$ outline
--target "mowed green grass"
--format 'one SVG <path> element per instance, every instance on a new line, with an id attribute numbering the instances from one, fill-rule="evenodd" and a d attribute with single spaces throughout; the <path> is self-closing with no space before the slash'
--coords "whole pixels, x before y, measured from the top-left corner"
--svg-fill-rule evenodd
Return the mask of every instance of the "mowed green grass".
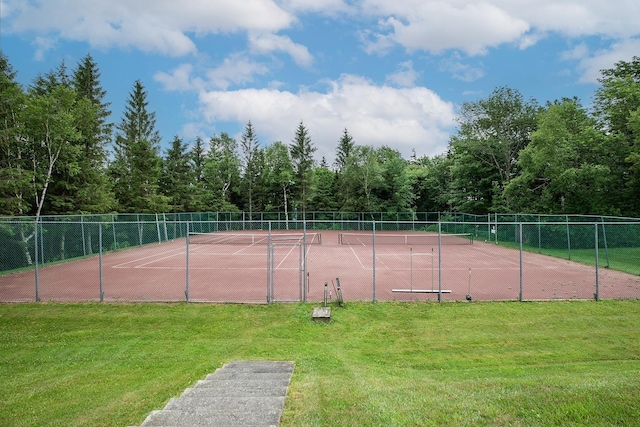
<path id="1" fill-rule="evenodd" d="M 313 306 L 304 304 L 248 305 L 148 304 L 0 304 L 0 426 L 138 426 L 151 410 L 163 408 L 167 401 L 227 362 L 240 359 L 292 360 L 296 365 L 280 426 L 623 426 L 636 425 L 640 419 L 640 301 L 573 301 L 569 302 L 501 303 L 348 303 L 345 308 L 333 307 L 331 323 L 314 323 L 310 316 Z"/>
<path id="2" fill-rule="evenodd" d="M 598 264 L 600 268 L 607 268 L 640 276 L 640 248 L 609 248 L 607 252 L 604 248 L 600 248 L 598 254 Z M 523 246 L 524 251 L 543 254 L 558 258 L 569 259 L 583 264 L 595 266 L 596 262 L 596 255 L 594 249 L 561 249 L 557 249 L 541 248 L 530 246 Z M 499 242 L 500 245 L 519 250 L 519 244 L 511 242 Z"/>

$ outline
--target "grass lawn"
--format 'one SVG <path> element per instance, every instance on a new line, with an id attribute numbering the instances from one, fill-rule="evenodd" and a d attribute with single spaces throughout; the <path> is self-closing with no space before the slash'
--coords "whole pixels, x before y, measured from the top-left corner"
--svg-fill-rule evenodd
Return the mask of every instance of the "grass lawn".
<path id="1" fill-rule="evenodd" d="M 640 415 L 640 301 L 575 301 L 531 303 L 348 303 L 345 308 L 333 308 L 331 324 L 313 323 L 310 318 L 311 304 L 246 305 L 150 304 L 0 304 L 0 426 L 138 426 L 151 410 L 163 408 L 167 401 L 230 360 L 245 359 L 293 360 L 296 364 L 281 426 L 579 426 L 637 425 Z"/>
<path id="2" fill-rule="evenodd" d="M 604 248 L 600 248 L 598 254 L 598 263 L 600 268 L 608 268 L 636 275 L 640 275 L 640 248 L 609 248 L 607 253 Z M 589 265 L 595 266 L 596 261 L 594 249 L 571 249 L 570 254 L 570 259 L 574 261 Z M 524 245 L 523 250 L 529 252 L 538 253 L 564 259 L 569 259 L 569 249 L 555 249 L 543 248 L 540 250 L 536 247 Z M 519 244 L 512 242 L 499 242 L 499 245 L 519 250 Z"/>

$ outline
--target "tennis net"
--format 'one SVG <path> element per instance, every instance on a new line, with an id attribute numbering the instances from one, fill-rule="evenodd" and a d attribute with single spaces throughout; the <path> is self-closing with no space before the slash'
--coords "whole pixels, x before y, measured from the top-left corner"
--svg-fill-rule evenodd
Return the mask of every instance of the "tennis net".
<path id="1" fill-rule="evenodd" d="M 375 245 L 428 245 L 437 246 L 439 242 L 439 238 L 438 234 L 427 234 L 421 233 L 403 234 L 375 233 Z M 338 237 L 339 244 L 346 245 L 359 245 L 370 246 L 374 244 L 374 237 L 373 233 L 340 233 Z M 470 233 L 462 234 L 441 234 L 441 245 L 466 245 L 473 244 L 473 235 Z"/>
<path id="2" fill-rule="evenodd" d="M 210 233 L 189 233 L 189 244 L 196 244 L 231 245 L 268 245 L 270 240 L 272 243 L 315 244 L 322 244 L 322 237 L 320 233 L 306 233 L 306 238 L 304 233 L 272 233 L 269 240 L 269 233 L 238 233 L 216 232 Z"/>

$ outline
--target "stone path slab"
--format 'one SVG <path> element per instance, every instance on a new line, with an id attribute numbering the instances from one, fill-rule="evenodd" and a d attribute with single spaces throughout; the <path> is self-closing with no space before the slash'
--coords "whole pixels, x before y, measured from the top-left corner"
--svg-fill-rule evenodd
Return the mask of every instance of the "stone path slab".
<path id="1" fill-rule="evenodd" d="M 264 361 L 233 361 L 225 365 L 183 392 L 180 398 L 172 398 L 162 410 L 151 412 L 140 427 L 188 427 L 213 426 L 224 427 L 267 427 L 278 426 L 283 409 L 288 388 L 295 366 L 294 362 Z"/>

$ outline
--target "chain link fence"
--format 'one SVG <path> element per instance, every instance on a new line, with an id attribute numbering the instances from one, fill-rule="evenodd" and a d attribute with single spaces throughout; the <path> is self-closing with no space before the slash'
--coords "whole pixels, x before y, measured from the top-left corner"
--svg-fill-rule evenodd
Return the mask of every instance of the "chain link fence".
<path id="1" fill-rule="evenodd" d="M 259 303 L 287 301 L 323 301 L 325 284 L 332 299 L 339 279 L 346 301 L 427 301 L 524 300 L 640 298 L 640 220 L 627 218 L 531 215 L 491 215 L 482 217 L 466 214 L 440 213 L 291 213 L 213 213 L 44 217 L 36 223 L 33 218 L 0 218 L 0 301 L 183 301 Z"/>

